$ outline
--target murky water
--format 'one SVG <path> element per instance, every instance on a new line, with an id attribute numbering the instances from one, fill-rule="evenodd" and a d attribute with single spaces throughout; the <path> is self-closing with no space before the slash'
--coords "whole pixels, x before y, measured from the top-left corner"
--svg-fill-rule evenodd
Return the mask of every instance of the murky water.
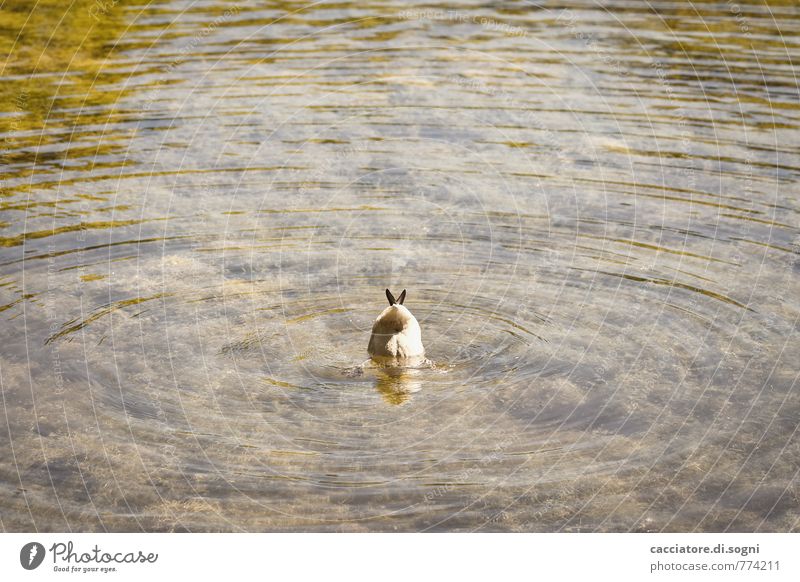
<path id="1" fill-rule="evenodd" d="M 6 2 L 0 14 L 5 60 L 1 88 L 0 288 L 2 415 L 0 422 L 0 527 L 5 530 L 187 530 L 796 531 L 800 525 L 800 399 L 798 393 L 800 98 L 796 73 L 800 11 L 795 1 L 679 2 L 453 3 L 435 8 L 404 3 L 104 2 Z M 406 304 L 420 321 L 431 366 L 404 370 L 359 369 L 386 288 L 409 291 Z"/>

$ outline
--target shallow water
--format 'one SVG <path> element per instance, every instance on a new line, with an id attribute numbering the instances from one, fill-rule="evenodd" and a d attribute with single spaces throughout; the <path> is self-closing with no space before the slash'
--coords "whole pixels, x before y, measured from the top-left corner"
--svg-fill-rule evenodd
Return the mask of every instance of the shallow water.
<path id="1" fill-rule="evenodd" d="M 0 17 L 6 60 L 2 70 L 0 230 L 0 386 L 0 526 L 3 530 L 250 531 L 798 531 L 800 505 L 798 399 L 800 105 L 796 69 L 800 12 L 794 0 L 718 2 L 451 3 L 438 9 L 401 3 L 76 2 L 68 9 L 54 1 L 5 3 Z M 433 365 L 404 370 L 357 368 L 364 360 L 372 321 L 385 306 L 384 288 L 406 290 Z"/>

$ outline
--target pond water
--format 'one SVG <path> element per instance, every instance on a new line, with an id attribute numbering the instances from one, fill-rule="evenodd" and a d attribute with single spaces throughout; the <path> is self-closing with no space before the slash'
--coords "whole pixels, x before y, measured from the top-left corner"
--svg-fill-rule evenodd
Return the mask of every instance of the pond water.
<path id="1" fill-rule="evenodd" d="M 187 1 L 49 1 L 4 3 L 0 18 L 6 61 L 2 70 L 0 229 L 0 388 L 0 529 L 17 531 L 796 531 L 800 526 L 798 336 L 800 305 L 800 96 L 796 71 L 800 12 L 795 1 L 679 2 L 453 2 L 437 7 L 404 3 Z M 372 323 L 386 304 L 384 290 L 409 291 L 405 304 L 419 320 L 431 365 L 407 369 L 362 368 Z"/>

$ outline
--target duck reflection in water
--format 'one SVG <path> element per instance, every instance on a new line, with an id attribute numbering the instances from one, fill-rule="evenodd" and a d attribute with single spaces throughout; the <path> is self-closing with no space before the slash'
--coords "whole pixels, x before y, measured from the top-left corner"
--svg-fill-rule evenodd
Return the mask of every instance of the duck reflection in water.
<path id="1" fill-rule="evenodd" d="M 410 368 L 393 366 L 389 367 L 377 368 L 375 377 L 377 390 L 383 397 L 386 402 L 393 405 L 402 405 L 409 401 L 413 394 L 421 390 L 422 386 L 422 371 L 418 368 Z"/>

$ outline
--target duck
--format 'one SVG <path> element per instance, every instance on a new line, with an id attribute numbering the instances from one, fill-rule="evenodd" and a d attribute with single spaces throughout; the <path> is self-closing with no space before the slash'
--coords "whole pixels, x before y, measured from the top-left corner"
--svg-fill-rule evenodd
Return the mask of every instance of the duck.
<path id="1" fill-rule="evenodd" d="M 401 365 L 424 361 L 425 351 L 422 341 L 420 325 L 410 310 L 403 305 L 406 297 L 405 288 L 396 300 L 393 294 L 386 288 L 386 296 L 390 305 L 382 311 L 373 324 L 372 331 L 368 346 L 368 353 L 375 362 Z"/>

